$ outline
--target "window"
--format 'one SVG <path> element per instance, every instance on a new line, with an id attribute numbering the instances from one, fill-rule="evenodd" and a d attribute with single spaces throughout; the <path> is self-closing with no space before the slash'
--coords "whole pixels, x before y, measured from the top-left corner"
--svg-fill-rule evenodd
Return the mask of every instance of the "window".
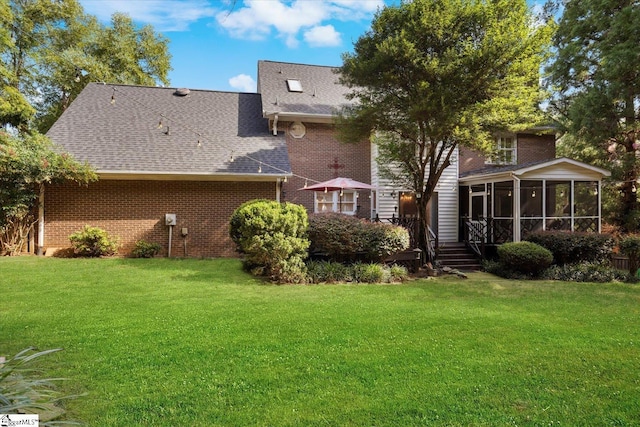
<path id="1" fill-rule="evenodd" d="M 352 190 L 342 190 L 344 191 L 315 192 L 315 213 L 332 212 L 339 212 L 351 215 L 355 215 L 357 211 L 357 201 L 358 195 L 356 191 Z"/>
<path id="2" fill-rule="evenodd" d="M 287 79 L 287 84 L 289 92 L 303 92 L 302 86 L 300 80 L 291 79 Z"/>
<path id="3" fill-rule="evenodd" d="M 506 165 L 513 165 L 517 163 L 516 152 L 517 154 L 517 144 L 515 136 L 499 136 L 495 138 L 496 142 L 496 149 L 495 154 L 488 158 L 486 162 L 487 164 Z"/>

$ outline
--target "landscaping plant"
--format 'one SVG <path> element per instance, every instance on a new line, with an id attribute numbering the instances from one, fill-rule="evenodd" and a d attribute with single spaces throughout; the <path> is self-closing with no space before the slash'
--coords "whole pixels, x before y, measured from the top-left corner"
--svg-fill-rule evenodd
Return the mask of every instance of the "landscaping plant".
<path id="1" fill-rule="evenodd" d="M 59 418 L 66 412 L 59 405 L 63 395 L 53 388 L 53 383 L 61 378 L 49 379 L 36 378 L 33 369 L 27 367 L 37 359 L 43 356 L 63 350 L 61 348 L 39 351 L 31 347 L 21 351 L 4 362 L 0 363 L 0 414 L 39 414 L 39 425 L 44 426 L 78 424 L 73 422 L 60 421 Z"/>
<path id="2" fill-rule="evenodd" d="M 551 252 L 541 246 L 531 242 L 511 242 L 500 245 L 497 249 L 499 263 L 507 270 L 509 270 L 533 276 L 538 276 L 544 270 L 552 264 L 553 256 Z"/>
<path id="3" fill-rule="evenodd" d="M 311 243 L 310 250 L 311 254 L 319 254 L 331 260 L 351 262 L 357 261 L 372 262 L 380 262 L 394 253 L 407 249 L 410 243 L 408 231 L 402 227 L 390 224 L 377 223 L 353 217 L 349 215 L 336 213 L 322 213 L 309 216 L 309 238 Z"/>
<path id="4" fill-rule="evenodd" d="M 118 239 L 110 235 L 107 231 L 97 227 L 92 227 L 86 224 L 81 231 L 72 234 L 69 238 L 74 249 L 74 253 L 78 256 L 85 257 L 93 257 L 110 256 L 116 254 L 119 246 Z"/>
<path id="5" fill-rule="evenodd" d="M 640 235 L 632 234 L 633 235 L 628 235 L 620 239 L 619 243 L 619 247 L 622 253 L 629 257 L 629 273 L 631 277 L 637 276 L 640 265 Z"/>
<path id="6" fill-rule="evenodd" d="M 560 265 L 584 262 L 601 262 L 609 260 L 611 256 L 614 244 L 614 239 L 610 234 L 570 232 L 562 231 L 544 231 L 529 234 L 526 238 L 526 240 L 537 244 L 551 251 L 553 255 L 554 263 Z"/>
<path id="7" fill-rule="evenodd" d="M 156 243 L 151 243 L 144 240 L 138 240 L 135 244 L 134 250 L 133 248 L 132 252 L 132 256 L 136 258 L 151 258 L 158 254 L 162 248 L 160 244 Z"/>
<path id="8" fill-rule="evenodd" d="M 243 204 L 233 212 L 230 222 L 230 236 L 237 246 L 238 251 L 243 254 L 245 267 L 254 274 L 268 277 L 272 281 L 280 283 L 300 283 L 306 281 L 306 268 L 304 263 L 309 245 L 307 237 L 308 217 L 305 208 L 299 205 L 266 200 L 253 200 Z"/>

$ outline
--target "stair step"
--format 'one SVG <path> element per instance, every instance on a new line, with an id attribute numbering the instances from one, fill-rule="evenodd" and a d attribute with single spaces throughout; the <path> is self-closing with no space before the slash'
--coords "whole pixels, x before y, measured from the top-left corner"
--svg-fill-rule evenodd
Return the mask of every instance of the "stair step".
<path id="1" fill-rule="evenodd" d="M 464 243 L 458 242 L 444 243 L 439 249 L 438 256 L 438 260 L 442 266 L 452 268 L 463 271 L 477 271 L 482 269 L 481 263 L 476 256 Z"/>

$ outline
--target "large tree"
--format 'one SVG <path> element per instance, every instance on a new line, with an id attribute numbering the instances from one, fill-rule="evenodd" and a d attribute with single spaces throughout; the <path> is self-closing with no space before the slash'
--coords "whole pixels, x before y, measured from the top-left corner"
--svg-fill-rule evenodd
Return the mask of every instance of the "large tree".
<path id="1" fill-rule="evenodd" d="M 0 255 L 8 255 L 19 254 L 23 249 L 26 243 L 28 234 L 38 219 L 34 207 L 43 185 L 53 183 L 65 181 L 74 181 L 80 183 L 87 183 L 96 179 L 96 175 L 88 165 L 78 163 L 69 156 L 56 151 L 49 139 L 39 134 L 30 134 L 24 133 L 17 137 L 0 130 Z"/>
<path id="2" fill-rule="evenodd" d="M 556 94 L 552 104 L 558 114 L 559 121 L 567 133 L 565 150 L 582 159 L 612 169 L 612 178 L 619 183 L 615 188 L 616 202 L 612 219 L 626 231 L 638 231 L 640 227 L 640 214 L 638 210 L 637 183 L 640 166 L 638 155 L 640 144 L 640 4 L 633 0 L 581 0 L 566 2 L 554 40 L 557 56 L 550 70 L 550 81 Z"/>
<path id="3" fill-rule="evenodd" d="M 77 0 L 0 0 L 0 81 L 3 93 L 0 103 L 0 125 L 10 124 L 23 130 L 30 128 L 45 132 L 89 81 L 153 85 L 158 83 L 167 84 L 170 61 L 166 38 L 156 33 L 151 26 L 135 27 L 130 18 L 121 14 L 114 14 L 110 26 L 101 25 L 95 17 L 86 14 Z M 16 105 L 11 99 L 29 101 L 24 108 L 3 108 L 3 104 Z"/>
<path id="4" fill-rule="evenodd" d="M 552 22 L 536 20 L 524 0 L 413 0 L 382 9 L 374 18 L 371 30 L 357 40 L 353 53 L 344 54 L 340 81 L 351 88 L 351 97 L 358 102 L 342 114 L 338 121 L 342 140 L 358 141 L 373 134 L 378 147 L 380 172 L 415 191 L 420 219 L 419 244 L 424 251 L 429 251 L 427 227 L 427 205 L 445 168 L 449 166 L 456 147 L 463 145 L 489 152 L 493 147 L 493 134 L 499 131 L 517 131 L 539 124 L 542 118 L 538 105 L 542 97 L 539 85 L 539 69 L 547 51 L 552 31 Z"/>

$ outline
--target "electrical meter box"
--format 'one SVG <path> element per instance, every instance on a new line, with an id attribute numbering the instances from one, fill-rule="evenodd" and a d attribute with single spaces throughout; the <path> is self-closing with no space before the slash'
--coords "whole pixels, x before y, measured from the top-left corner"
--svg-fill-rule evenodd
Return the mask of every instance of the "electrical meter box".
<path id="1" fill-rule="evenodd" d="M 176 225 L 176 214 L 172 214 L 169 213 L 165 214 L 165 225 L 170 226 L 172 226 Z"/>

